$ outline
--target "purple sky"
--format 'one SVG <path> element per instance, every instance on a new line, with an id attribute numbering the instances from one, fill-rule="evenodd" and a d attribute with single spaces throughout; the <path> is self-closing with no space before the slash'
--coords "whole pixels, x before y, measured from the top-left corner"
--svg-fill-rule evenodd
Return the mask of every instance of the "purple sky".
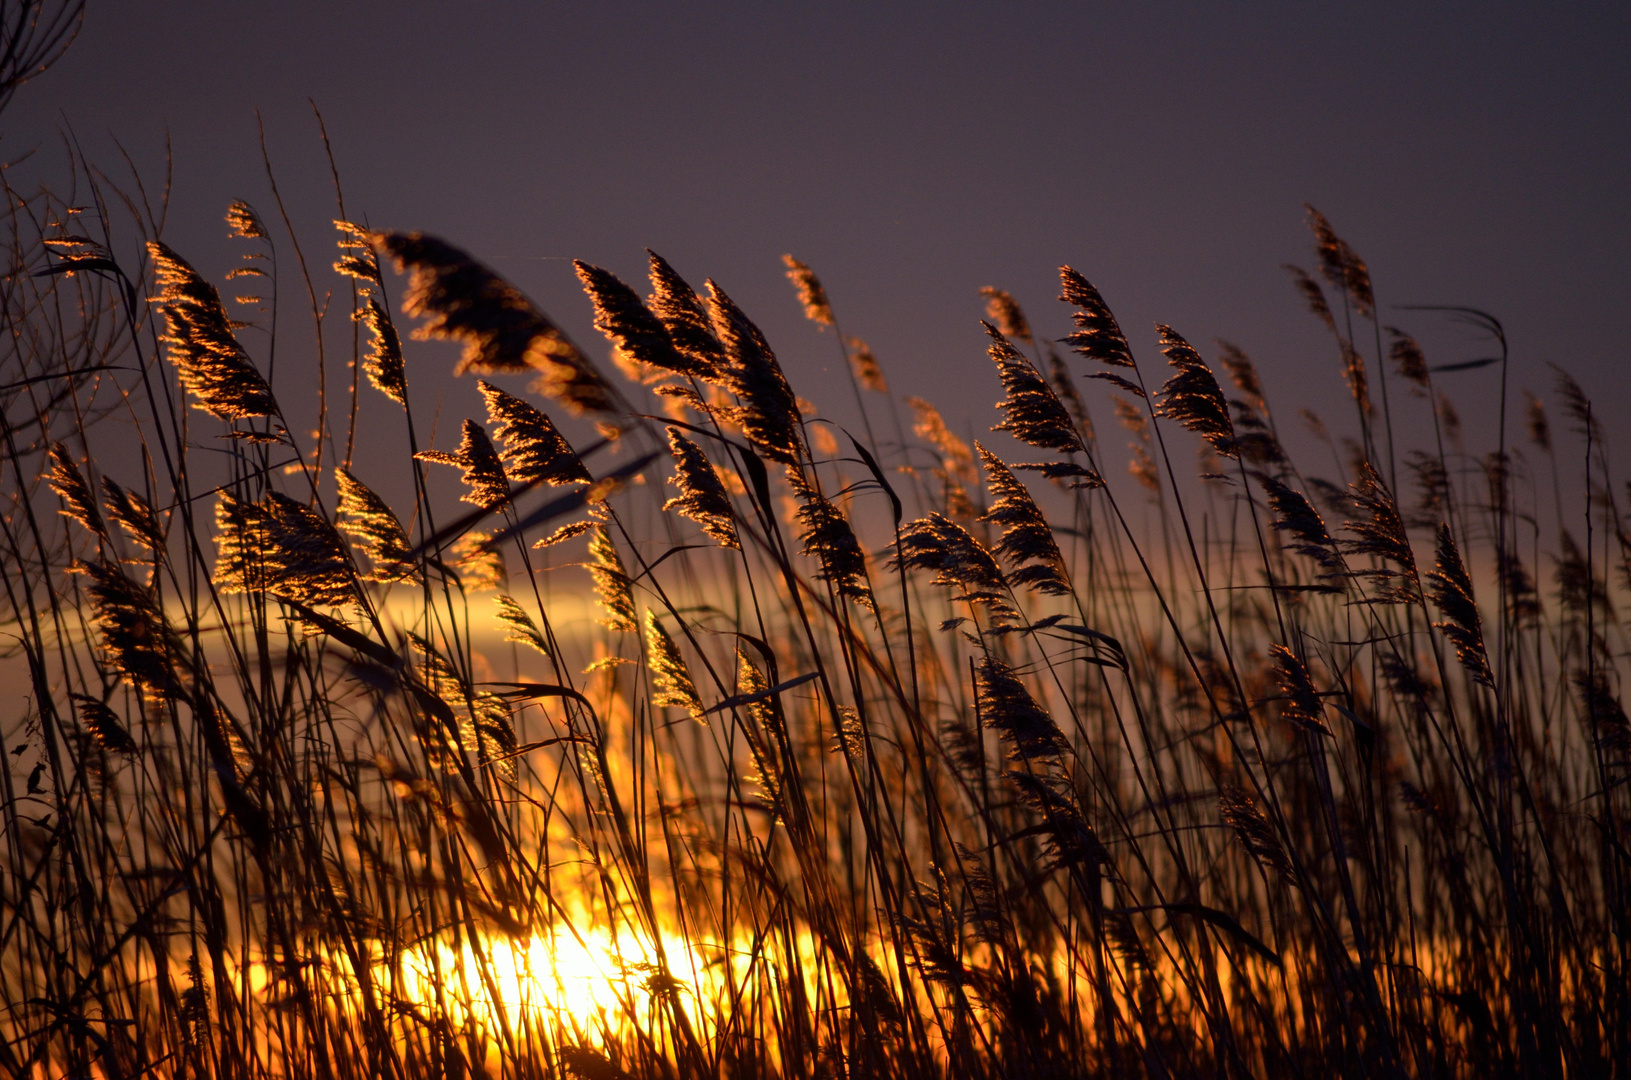
<path id="1" fill-rule="evenodd" d="M 259 157 L 254 110 L 261 109 L 282 190 L 311 261 L 327 266 L 334 199 L 307 97 L 324 110 L 351 215 L 379 227 L 434 231 L 491 263 L 603 356 L 567 258 L 581 256 L 637 281 L 650 245 L 694 282 L 716 277 L 765 329 L 799 391 L 847 419 L 833 346 L 801 320 L 778 259 L 791 251 L 821 273 L 847 331 L 870 340 L 898 390 L 934 398 L 957 428 L 989 426 L 998 389 L 977 327 L 982 284 L 1011 289 L 1049 337 L 1068 331 L 1055 268 L 1069 261 L 1101 287 L 1146 364 L 1157 364 L 1152 322 L 1170 322 L 1212 358 L 1214 337 L 1236 341 L 1256 358 L 1283 417 L 1308 404 L 1334 424 L 1352 421 L 1330 345 L 1296 298 L 1279 264 L 1312 261 L 1300 204 L 1316 204 L 1370 264 L 1385 318 L 1417 331 L 1437 364 L 1485 354 L 1485 346 L 1435 317 L 1393 309 L 1403 302 L 1483 306 L 1506 321 L 1514 348 L 1513 387 L 1549 388 L 1548 359 L 1570 367 L 1616 429 L 1631 421 L 1623 299 L 1631 269 L 1631 7 L 1616 5 L 1396 4 L 927 4 L 117 3 L 92 1 L 82 36 L 61 65 L 23 89 L 0 124 L 5 157 L 43 148 L 12 180 L 45 181 L 62 160 L 55 132 L 70 125 L 90 158 L 120 176 L 115 135 L 153 184 L 161 178 L 165 129 L 175 148 L 174 200 L 165 239 L 213 274 L 237 263 L 220 217 L 233 197 L 275 216 Z M 1493 445 L 1493 369 L 1443 377 L 1460 401 L 1473 451 Z M 448 409 L 478 415 L 475 388 L 447 386 Z M 447 349 L 420 349 L 430 376 L 446 372 Z M 1427 413 L 1405 410 L 1399 427 L 1421 432 Z M 1106 427 L 1102 387 L 1083 383 Z"/>

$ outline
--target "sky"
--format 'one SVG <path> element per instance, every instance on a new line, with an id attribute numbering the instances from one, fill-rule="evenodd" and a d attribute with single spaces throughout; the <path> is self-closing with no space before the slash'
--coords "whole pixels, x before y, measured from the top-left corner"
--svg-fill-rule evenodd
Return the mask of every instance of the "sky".
<path id="1" fill-rule="evenodd" d="M 61 169 L 63 132 L 112 177 L 128 177 L 123 151 L 153 193 L 162 187 L 167 135 L 175 168 L 165 240 L 202 268 L 219 275 L 239 259 L 221 220 L 228 201 L 242 197 L 276 220 L 259 144 L 257 112 L 284 202 L 311 262 L 329 263 L 334 193 L 310 101 L 325 118 L 349 216 L 377 227 L 438 233 L 507 275 L 597 356 L 605 352 L 568 260 L 583 257 L 641 285 L 647 246 L 696 284 L 715 277 L 768 334 L 798 392 L 844 420 L 851 395 L 832 340 L 802 320 L 779 260 L 790 251 L 821 274 L 846 332 L 869 340 L 897 391 L 932 398 L 958 429 L 983 432 L 1000 391 L 981 339 L 981 285 L 1012 290 L 1042 334 L 1069 332 L 1056 267 L 1068 262 L 1098 284 L 1146 365 L 1159 365 L 1153 323 L 1169 323 L 1213 358 L 1216 338 L 1237 343 L 1256 359 L 1279 416 L 1310 406 L 1336 426 L 1353 426 L 1331 342 L 1294 294 L 1281 264 L 1313 262 L 1303 203 L 1316 205 L 1370 265 L 1384 320 L 1415 332 L 1436 364 L 1488 355 L 1488 345 L 1438 315 L 1400 309 L 1403 304 L 1470 304 L 1495 314 L 1509 329 L 1512 390 L 1550 388 L 1549 361 L 1566 366 L 1597 401 L 1611 437 L 1631 419 L 1623 297 L 1631 278 L 1631 13 L 1627 4 L 930 4 L 336 3 L 90 2 L 83 31 L 64 61 L 23 89 L 0 121 L 0 157 L 40 151 L 12 173 L 45 184 Z M 1470 452 L 1493 449 L 1499 374 L 1489 368 L 1440 377 L 1460 402 Z M 454 410 L 480 415 L 474 386 L 447 382 L 448 348 L 425 345 L 414 358 Z M 1397 401 L 1401 443 L 1428 430 L 1428 412 Z M 1103 427 L 1110 415 L 1101 384 L 1083 383 Z M 283 379 L 312 361 L 288 350 Z"/>

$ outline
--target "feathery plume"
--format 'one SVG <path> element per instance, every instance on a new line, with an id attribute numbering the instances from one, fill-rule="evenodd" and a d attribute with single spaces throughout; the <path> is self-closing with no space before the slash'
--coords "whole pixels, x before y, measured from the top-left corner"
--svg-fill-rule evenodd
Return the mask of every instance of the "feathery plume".
<path id="1" fill-rule="evenodd" d="M 678 351 L 662 321 L 648 309 L 635 292 L 610 272 L 579 260 L 574 260 L 574 268 L 594 306 L 595 316 L 594 324 L 621 352 L 639 363 L 686 375 L 701 375 L 695 362 Z"/>
<path id="2" fill-rule="evenodd" d="M 1228 373 L 1234 385 L 1256 407 L 1263 410 L 1267 408 L 1259 375 L 1249 356 L 1239 346 L 1220 339 L 1217 343 L 1220 351 L 1219 361 Z"/>
<path id="3" fill-rule="evenodd" d="M 1085 403 L 1075 384 L 1063 357 L 1049 345 L 1046 350 L 1049 368 L 1048 377 L 1056 393 L 1076 424 L 1084 442 L 1091 443 L 1094 437 L 1093 425 Z"/>
<path id="4" fill-rule="evenodd" d="M 863 339 L 848 336 L 845 341 L 852 371 L 857 382 L 864 388 L 870 391 L 887 395 L 889 391 L 886 379 L 876 358 L 870 347 Z"/>
<path id="5" fill-rule="evenodd" d="M 528 645 L 547 657 L 551 655 L 546 639 L 529 615 L 514 598 L 506 594 L 499 594 L 493 599 L 497 608 L 496 620 L 504 631 L 504 640 Z"/>
<path id="6" fill-rule="evenodd" d="M 359 224 L 336 219 L 333 223 L 340 234 L 336 244 L 342 255 L 334 265 L 334 270 L 341 275 L 353 278 L 363 283 L 358 290 L 371 296 L 375 290 L 383 285 L 383 278 L 374 243 L 374 233 Z"/>
<path id="7" fill-rule="evenodd" d="M 1159 492 L 1161 487 L 1160 472 L 1152 456 L 1144 444 L 1134 443 L 1129 445 L 1132 452 L 1128 467 L 1129 474 L 1142 486 L 1152 492 Z"/>
<path id="8" fill-rule="evenodd" d="M 1306 668 L 1296 655 L 1283 645 L 1273 644 L 1270 648 L 1271 657 L 1275 664 L 1278 684 L 1282 694 L 1281 715 L 1303 730 L 1329 736 L 1331 732 L 1323 720 L 1324 707 Z"/>
<path id="9" fill-rule="evenodd" d="M 788 254 L 784 254 L 783 261 L 787 268 L 787 276 L 797 289 L 799 301 L 803 307 L 806 318 L 822 326 L 834 326 L 835 320 L 829 301 L 821 283 L 810 267 Z"/>
<path id="10" fill-rule="evenodd" d="M 1118 395 L 1112 395 L 1112 407 L 1118 421 L 1122 427 L 1130 432 L 1141 441 L 1147 441 L 1149 437 L 1149 420 L 1144 411 Z"/>
<path id="11" fill-rule="evenodd" d="M 46 476 L 49 486 L 61 499 L 64 505 L 59 512 L 105 540 L 108 534 L 91 489 L 80 472 L 68 448 L 62 442 L 54 442 L 48 451 L 53 466 Z"/>
<path id="12" fill-rule="evenodd" d="M 709 280 L 709 308 L 717 337 L 724 344 L 725 360 L 722 373 L 725 384 L 737 397 L 741 405 L 732 411 L 732 418 L 741 425 L 743 433 L 766 458 L 791 466 L 807 455 L 802 436 L 802 422 L 796 399 L 767 341 L 759 330 L 716 283 Z"/>
<path id="13" fill-rule="evenodd" d="M 1424 354 L 1419 345 L 1410 335 L 1394 327 L 1387 327 L 1390 338 L 1389 355 L 1401 377 L 1421 390 L 1427 389 L 1430 382 L 1429 371 Z"/>
<path id="14" fill-rule="evenodd" d="M 931 403 L 923 398 L 912 396 L 904 399 L 915 414 L 913 433 L 939 450 L 942 460 L 942 466 L 948 474 L 967 475 L 972 471 L 973 455 L 967 443 L 950 430 L 937 408 Z"/>
<path id="15" fill-rule="evenodd" d="M 1346 338 L 1340 338 L 1340 343 L 1344 360 L 1344 374 L 1345 382 L 1359 408 L 1365 416 L 1373 416 L 1375 411 L 1369 394 L 1367 370 L 1363 357 Z"/>
<path id="16" fill-rule="evenodd" d="M 500 459 L 484 429 L 471 418 L 463 422 L 461 443 L 452 453 L 432 450 L 422 451 L 415 455 L 417 460 L 460 467 L 463 471 L 462 481 L 469 489 L 460 500 L 490 510 L 495 509 L 508 501 L 510 496 L 509 483 Z"/>
<path id="17" fill-rule="evenodd" d="M 70 697 L 76 707 L 81 723 L 101 748 L 109 752 L 129 754 L 136 752 L 136 744 L 116 714 L 101 700 L 74 692 Z"/>
<path id="18" fill-rule="evenodd" d="M 986 319 L 997 327 L 1004 336 L 1034 345 L 1034 340 L 1029 323 L 1021 307 L 1012 295 L 1006 291 L 989 286 L 980 288 L 980 294 L 987 298 Z"/>
<path id="19" fill-rule="evenodd" d="M 163 530 L 157 515 L 147 502 L 105 476 L 101 480 L 104 493 L 104 504 L 109 518 L 119 525 L 133 541 L 155 553 L 162 549 L 164 543 Z"/>
<path id="20" fill-rule="evenodd" d="M 869 608 L 874 604 L 866 576 L 865 557 L 846 516 L 797 471 L 789 470 L 789 480 L 800 503 L 796 516 L 800 526 L 801 553 L 818 557 L 822 567 L 815 577 L 829 582 L 838 594 Z"/>
<path id="21" fill-rule="evenodd" d="M 1074 351 L 1112 367 L 1136 368 L 1127 340 L 1110 310 L 1096 288 L 1069 266 L 1061 266 L 1060 271 L 1062 286 L 1061 300 L 1079 309 L 1072 316 L 1079 329 L 1064 340 Z"/>
<path id="22" fill-rule="evenodd" d="M 1534 394 L 1526 389 L 1525 394 L 1526 405 L 1525 412 L 1527 433 L 1532 443 L 1549 454 L 1553 448 L 1549 423 L 1543 402 Z"/>
<path id="23" fill-rule="evenodd" d="M 1379 474 L 1369 462 L 1361 462 L 1359 479 L 1350 486 L 1350 498 L 1358 509 L 1368 515 L 1366 520 L 1345 522 L 1343 527 L 1358 536 L 1344 545 L 1349 554 L 1375 557 L 1394 564 L 1398 570 L 1384 568 L 1349 571 L 1354 576 L 1373 577 L 1383 584 L 1383 589 L 1378 598 L 1382 603 L 1409 603 L 1420 599 L 1416 563 L 1394 497 Z"/>
<path id="24" fill-rule="evenodd" d="M 1341 575 L 1345 569 L 1335 541 L 1330 535 L 1320 515 L 1305 496 L 1276 479 L 1267 475 L 1259 477 L 1276 518 L 1274 529 L 1291 534 L 1292 541 L 1288 546 L 1294 551 L 1316 561 L 1325 575 Z"/>
<path id="25" fill-rule="evenodd" d="M 279 492 L 268 492 L 258 503 L 245 502 L 222 490 L 216 507 L 217 543 L 216 585 L 222 592 L 267 593 L 311 607 L 340 607 L 356 604 L 352 572 L 344 544 L 337 530 L 317 512 Z"/>
<path id="26" fill-rule="evenodd" d="M 1028 359 L 1018 352 L 998 330 L 988 323 L 982 323 L 992 341 L 987 352 L 997 367 L 1007 396 L 996 405 L 1004 414 L 1004 420 L 991 430 L 1008 432 L 1021 441 L 1035 447 L 1070 453 L 1085 453 L 1086 449 L 1074 424 L 1052 387 Z"/>
<path id="27" fill-rule="evenodd" d="M 607 528 L 598 524 L 592 527 L 588 551 L 592 561 L 586 565 L 592 577 L 597 597 L 605 613 L 601 623 L 616 631 L 636 631 L 638 627 L 631 581 Z"/>
<path id="28" fill-rule="evenodd" d="M 1039 773 L 1033 770 L 1011 769 L 1005 774 L 1022 803 L 1044 820 L 1037 828 L 1045 838 L 1044 850 L 1047 857 L 1041 868 L 1045 873 L 1080 865 L 1103 866 L 1111 861 L 1108 852 L 1084 816 L 1068 778 L 1054 773 Z"/>
<path id="29" fill-rule="evenodd" d="M 1344 290 L 1361 317 L 1369 317 L 1374 309 L 1374 299 L 1368 270 L 1364 261 L 1347 243 L 1337 236 L 1327 219 L 1316 208 L 1304 203 L 1310 226 L 1316 237 L 1316 248 L 1323 274 L 1334 287 Z"/>
<path id="30" fill-rule="evenodd" d="M 471 722 L 476 738 L 477 747 L 484 763 L 493 767 L 504 780 L 513 780 L 515 773 L 515 758 L 519 743 L 514 732 L 509 704 L 500 696 L 490 691 L 480 691 L 471 701 Z"/>
<path id="31" fill-rule="evenodd" d="M 157 240 L 146 245 L 160 290 L 154 301 L 159 304 L 167 327 L 161 339 L 169 345 L 169 355 L 184 388 L 196 397 L 195 406 L 227 421 L 254 416 L 271 416 L 279 411 L 271 390 L 232 333 L 232 323 L 223 309 L 218 292 L 175 252 Z"/>
<path id="32" fill-rule="evenodd" d="M 229 206 L 226 216 L 226 221 L 229 227 L 229 238 L 258 239 L 268 239 L 269 235 L 264 225 L 254 210 L 248 203 L 241 200 L 234 200 Z"/>
<path id="33" fill-rule="evenodd" d="M 491 591 L 504 588 L 508 579 L 507 569 L 501 550 L 490 544 L 491 534 L 483 531 L 471 531 L 458 539 L 451 547 L 452 565 L 459 576 L 461 587 L 467 591 Z"/>
<path id="34" fill-rule="evenodd" d="M 664 502 L 663 511 L 672 510 L 697 524 L 723 548 L 740 548 L 729 496 L 717 473 L 700 447 L 674 427 L 668 427 L 671 454 L 675 461 L 675 472 L 668 482 L 680 490 L 680 495 Z"/>
<path id="35" fill-rule="evenodd" d="M 576 453 L 546 415 L 527 402 L 483 381 L 478 381 L 478 387 L 485 401 L 489 419 L 503 447 L 501 459 L 504 473 L 517 484 L 541 480 L 555 486 L 591 481 L 591 476 Z"/>
<path id="36" fill-rule="evenodd" d="M 1564 410 L 1575 423 L 1575 433 L 1599 443 L 1602 438 L 1601 425 L 1590 400 L 1578 382 L 1566 371 L 1554 364 L 1550 364 L 1556 375 L 1556 391 L 1564 401 Z"/>
<path id="37" fill-rule="evenodd" d="M 1070 589 L 1065 573 L 1065 564 L 1051 528 L 1027 489 L 1001 460 L 977 443 L 976 447 L 983 463 L 992 502 L 986 514 L 979 519 L 1003 529 L 994 551 L 1010 567 L 1008 581 L 1015 587 L 1021 586 L 1050 595 L 1070 595 Z"/>
<path id="38" fill-rule="evenodd" d="M 1219 793 L 1219 806 L 1221 819 L 1233 829 L 1266 876 L 1277 876 L 1289 881 L 1294 880 L 1294 871 L 1289 857 L 1273 825 L 1248 793 L 1239 789 L 1225 786 Z"/>
<path id="39" fill-rule="evenodd" d="M 1438 395 L 1436 406 L 1439 422 L 1452 445 L 1460 450 L 1462 442 L 1462 427 L 1459 415 L 1447 393 L 1441 391 Z"/>
<path id="40" fill-rule="evenodd" d="M 1429 596 L 1445 618 L 1433 624 L 1454 644 L 1458 660 L 1476 681 L 1493 688 L 1493 677 L 1490 669 L 1478 610 L 1473 594 L 1472 584 L 1448 525 L 1441 522 L 1437 529 L 1437 567 L 1427 575 Z"/>
<path id="41" fill-rule="evenodd" d="M 393 582 L 418 580 L 418 569 L 412 558 L 412 549 L 401 523 L 387 503 L 345 468 L 336 471 L 339 499 L 337 528 L 358 539 L 373 568 L 366 579 L 381 582 Z"/>
<path id="42" fill-rule="evenodd" d="M 560 527 L 553 531 L 549 536 L 534 542 L 532 548 L 540 550 L 548 548 L 575 538 L 587 532 L 595 526 L 589 521 L 577 521 Z"/>
<path id="43" fill-rule="evenodd" d="M 653 610 L 646 613 L 646 635 L 648 651 L 650 655 L 649 666 L 655 691 L 652 697 L 652 704 L 660 706 L 672 706 L 685 709 L 693 718 L 701 722 L 704 715 L 704 709 L 688 667 L 673 640 L 661 624 Z"/>
<path id="44" fill-rule="evenodd" d="M 617 412 L 616 398 L 602 376 L 555 324 L 515 287 L 460 250 L 436 238 L 417 233 L 392 233 L 377 235 L 376 240 L 391 254 L 400 272 L 412 272 L 402 306 L 407 314 L 425 319 L 415 336 L 459 341 L 465 348 L 454 374 L 472 371 L 484 374 L 521 372 L 535 369 L 541 372 L 540 389 L 576 412 Z"/>
<path id="45" fill-rule="evenodd" d="M 983 726 L 999 732 L 1009 744 L 1009 756 L 1013 759 L 1028 762 L 1055 762 L 1068 747 L 1068 742 L 1056 723 L 1025 687 L 1013 668 L 988 653 L 981 660 L 976 671 L 976 700 Z"/>
<path id="46" fill-rule="evenodd" d="M 1295 288 L 1303 298 L 1308 310 L 1323 322 L 1330 331 L 1335 332 L 1336 328 L 1334 318 L 1322 288 L 1316 280 L 1302 268 L 1292 264 L 1284 264 L 1283 268 L 1292 276 Z"/>
<path id="47" fill-rule="evenodd" d="M 175 670 L 181 648 L 153 591 L 134 582 L 116 565 L 105 562 L 76 564 L 76 569 L 87 577 L 92 616 L 114 668 L 144 694 L 165 697 L 180 697 L 182 689 Z"/>
<path id="48" fill-rule="evenodd" d="M 1009 626 L 1018 616 L 1006 597 L 1005 581 L 996 558 L 966 529 L 938 512 L 932 512 L 926 517 L 905 523 L 900 530 L 896 562 L 900 567 L 935 571 L 933 584 L 953 589 L 952 600 L 987 607 L 994 626 Z"/>
<path id="49" fill-rule="evenodd" d="M 1585 711 L 1592 724 L 1597 745 L 1605 754 L 1623 759 L 1631 750 L 1631 723 L 1620 700 L 1613 692 L 1606 673 L 1598 669 L 1589 674 L 1585 671 L 1576 671 L 1574 681 L 1582 696 Z"/>
<path id="50" fill-rule="evenodd" d="M 353 313 L 353 318 L 366 326 L 370 334 L 369 349 L 363 360 L 364 371 L 375 388 L 400 405 L 406 405 L 406 388 L 405 365 L 399 336 L 388 314 L 376 298 L 370 297 L 365 304 Z"/>
<path id="51" fill-rule="evenodd" d="M 1235 457 L 1233 425 L 1221 390 L 1211 370 L 1186 340 L 1165 324 L 1158 324 L 1156 328 L 1162 340 L 1162 350 L 1176 372 L 1156 393 L 1161 415 L 1177 422 L 1191 432 L 1202 437 L 1221 455 Z"/>
<path id="52" fill-rule="evenodd" d="M 653 291 L 648 307 L 664 326 L 675 349 L 689 363 L 684 373 L 706 380 L 717 381 L 725 350 L 716 336 L 707 308 L 691 287 L 659 255 L 648 250 L 650 265 L 649 276 Z"/>

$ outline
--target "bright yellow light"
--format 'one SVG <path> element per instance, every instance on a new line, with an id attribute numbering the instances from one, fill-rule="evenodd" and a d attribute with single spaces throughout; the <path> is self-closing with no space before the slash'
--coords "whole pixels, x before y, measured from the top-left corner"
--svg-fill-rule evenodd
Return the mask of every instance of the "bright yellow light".
<path id="1" fill-rule="evenodd" d="M 428 1003 L 437 1001 L 479 1023 L 485 1016 L 513 1027 L 546 1018 L 578 1031 L 620 1030 L 631 1022 L 646 1026 L 665 996 L 675 995 L 678 1006 L 693 1015 L 695 1007 L 693 980 L 707 965 L 697 948 L 672 935 L 663 936 L 663 965 L 654 949 L 628 932 L 614 937 L 598 926 L 579 930 L 558 926 L 546 935 L 517 940 L 498 936 L 463 943 L 459 948 L 445 942 L 415 949 L 403 960 L 404 992 L 411 1000 Z"/>

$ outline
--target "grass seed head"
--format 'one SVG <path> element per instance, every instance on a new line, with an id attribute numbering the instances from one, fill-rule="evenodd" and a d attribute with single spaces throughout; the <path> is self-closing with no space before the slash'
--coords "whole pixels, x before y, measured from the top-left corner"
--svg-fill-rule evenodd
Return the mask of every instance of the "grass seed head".
<path id="1" fill-rule="evenodd" d="M 218 292 L 175 252 L 159 241 L 149 241 L 147 247 L 160 291 L 155 298 L 165 321 L 164 341 L 183 387 L 195 397 L 195 406 L 227 421 L 277 414 L 279 409 L 271 390 L 233 334 L 233 324 L 223 309 Z"/>

